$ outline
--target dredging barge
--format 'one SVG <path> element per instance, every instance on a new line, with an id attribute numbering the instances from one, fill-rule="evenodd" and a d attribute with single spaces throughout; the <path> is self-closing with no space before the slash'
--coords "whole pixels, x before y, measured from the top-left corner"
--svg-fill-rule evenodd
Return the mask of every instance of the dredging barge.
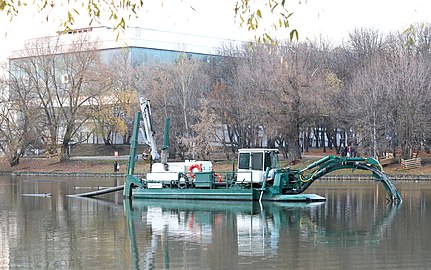
<path id="1" fill-rule="evenodd" d="M 153 164 L 151 172 L 143 179 L 135 175 L 134 171 L 137 154 L 138 136 L 142 117 L 145 141 L 151 148 L 153 159 L 159 159 L 155 146 L 151 124 L 151 115 L 148 101 L 141 100 L 142 112 L 136 114 L 130 150 L 127 173 L 123 194 L 126 198 L 143 199 L 223 200 L 232 201 L 272 201 L 295 202 L 306 202 L 325 201 L 325 197 L 315 194 L 304 193 L 314 182 L 330 172 L 343 169 L 361 170 L 370 171 L 375 180 L 382 183 L 389 196 L 388 200 L 397 203 L 402 201 L 402 197 L 390 179 L 384 172 L 379 162 L 375 158 L 327 156 L 302 169 L 280 168 L 278 160 L 278 149 L 240 149 L 238 155 L 238 167 L 236 172 L 218 173 L 213 171 L 213 167 L 211 161 L 200 161 L 190 160 L 182 162 L 167 162 L 168 135 L 169 123 L 165 124 L 165 141 L 162 151 L 161 161 Z"/>

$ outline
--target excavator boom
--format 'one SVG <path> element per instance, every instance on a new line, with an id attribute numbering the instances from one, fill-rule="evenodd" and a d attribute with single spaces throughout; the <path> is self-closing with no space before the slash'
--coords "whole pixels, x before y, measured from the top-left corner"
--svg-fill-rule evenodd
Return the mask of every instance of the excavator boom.
<path id="1" fill-rule="evenodd" d="M 142 114 L 142 123 L 143 127 L 141 130 L 141 132 L 143 136 L 145 144 L 147 144 L 151 149 L 151 155 L 153 160 L 157 160 L 161 157 L 157 150 L 155 136 L 155 132 L 153 126 L 151 112 L 150 104 L 149 100 L 144 99 L 146 98 L 141 97 L 139 100 Z"/>
<path id="2" fill-rule="evenodd" d="M 372 176 L 378 181 L 382 183 L 389 196 L 389 200 L 393 202 L 401 202 L 402 198 L 395 186 L 389 178 L 384 172 L 379 162 L 375 158 L 352 157 L 340 157 L 331 155 L 323 158 L 311 164 L 305 168 L 300 170 L 282 169 L 278 169 L 275 173 L 273 185 L 268 187 L 273 193 L 288 194 L 298 194 L 303 192 L 316 180 L 331 172 L 342 169 L 363 170 L 367 170 L 372 172 Z"/>

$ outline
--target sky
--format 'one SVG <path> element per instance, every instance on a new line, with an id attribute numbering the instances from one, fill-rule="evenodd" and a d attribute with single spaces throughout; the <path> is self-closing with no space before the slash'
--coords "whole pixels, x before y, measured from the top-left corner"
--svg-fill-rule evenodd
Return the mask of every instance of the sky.
<path id="1" fill-rule="evenodd" d="M 403 31 L 412 23 L 431 22 L 431 1 L 427 0 L 288 0 L 287 4 L 293 13 L 290 22 L 291 26 L 299 31 L 300 40 L 322 38 L 336 46 L 347 39 L 349 32 L 356 28 L 373 28 L 385 33 L 393 31 Z M 252 33 L 239 26 L 239 19 L 235 18 L 233 9 L 237 0 L 179 0 L 175 1 L 159 0 L 144 0 L 145 8 L 141 12 L 138 21 L 131 23 L 137 26 L 158 30 L 206 36 L 229 40 L 247 40 L 253 37 Z M 5 60 L 11 52 L 22 47 L 24 40 L 53 34 L 60 29 L 58 20 L 50 23 L 43 22 L 44 15 L 35 14 L 31 7 L 23 11 L 11 23 L 4 14 L 0 15 L 0 61 Z M 284 30 L 273 35 L 280 39 L 287 38 L 290 30 Z M 88 21 L 76 19 L 76 27 L 85 27 Z M 60 14 L 49 14 L 51 18 L 56 18 Z"/>

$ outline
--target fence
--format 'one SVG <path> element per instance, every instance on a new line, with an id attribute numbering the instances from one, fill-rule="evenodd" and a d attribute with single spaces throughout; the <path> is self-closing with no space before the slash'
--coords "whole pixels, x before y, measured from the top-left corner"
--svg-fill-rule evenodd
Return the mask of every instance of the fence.
<path id="1" fill-rule="evenodd" d="M 401 164 L 403 169 L 410 169 L 417 168 L 422 166 L 422 161 L 420 157 L 414 157 L 416 158 L 408 159 L 401 159 Z"/>

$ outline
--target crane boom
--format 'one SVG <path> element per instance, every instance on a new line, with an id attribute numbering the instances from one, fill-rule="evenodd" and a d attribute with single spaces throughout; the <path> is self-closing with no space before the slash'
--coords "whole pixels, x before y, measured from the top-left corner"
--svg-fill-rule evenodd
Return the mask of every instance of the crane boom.
<path id="1" fill-rule="evenodd" d="M 153 127 L 152 120 L 150 102 L 144 98 L 140 96 L 139 101 L 142 114 L 142 124 L 143 128 L 140 129 L 144 139 L 144 143 L 148 145 L 151 149 L 151 155 L 153 160 L 157 160 L 161 157 L 157 150 L 155 136 L 155 132 Z"/>

